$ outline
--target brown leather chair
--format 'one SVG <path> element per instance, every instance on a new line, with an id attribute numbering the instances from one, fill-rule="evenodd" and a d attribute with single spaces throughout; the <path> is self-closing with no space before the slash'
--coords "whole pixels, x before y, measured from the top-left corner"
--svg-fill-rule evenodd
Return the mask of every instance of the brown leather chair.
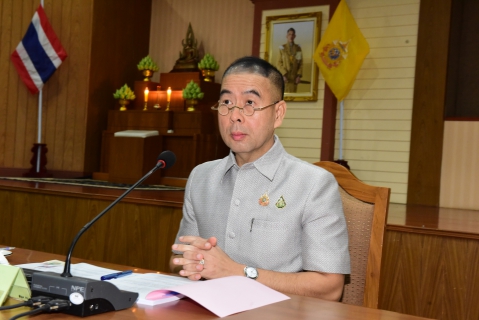
<path id="1" fill-rule="evenodd" d="M 348 229 L 349 241 L 349 250 L 351 258 L 351 275 L 347 275 L 341 302 L 373 308 L 378 308 L 380 274 L 383 242 L 390 196 L 390 188 L 367 185 L 361 181 L 346 168 L 334 162 L 323 161 L 314 163 L 332 173 L 338 182 Z"/>

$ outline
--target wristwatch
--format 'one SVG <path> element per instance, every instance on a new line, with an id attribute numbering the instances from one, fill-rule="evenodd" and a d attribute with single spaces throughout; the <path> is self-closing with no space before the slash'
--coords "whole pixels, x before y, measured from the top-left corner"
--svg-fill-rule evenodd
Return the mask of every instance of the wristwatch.
<path id="1" fill-rule="evenodd" d="M 245 276 L 251 279 L 256 280 L 258 277 L 258 273 L 257 269 L 253 267 L 245 266 L 244 271 Z"/>

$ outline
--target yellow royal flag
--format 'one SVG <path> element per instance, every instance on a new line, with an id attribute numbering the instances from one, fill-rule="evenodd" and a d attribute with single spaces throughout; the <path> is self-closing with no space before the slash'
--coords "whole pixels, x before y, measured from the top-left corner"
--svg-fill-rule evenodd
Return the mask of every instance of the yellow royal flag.
<path id="1" fill-rule="evenodd" d="M 352 16 L 345 0 L 341 0 L 313 56 L 325 80 L 338 100 L 341 101 L 346 97 L 350 90 L 365 58 L 369 52 L 369 46 Z"/>

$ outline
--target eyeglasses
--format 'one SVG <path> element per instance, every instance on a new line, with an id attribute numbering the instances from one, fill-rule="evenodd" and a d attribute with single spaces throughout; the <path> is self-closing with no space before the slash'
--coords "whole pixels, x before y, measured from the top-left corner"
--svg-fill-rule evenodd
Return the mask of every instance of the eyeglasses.
<path id="1" fill-rule="evenodd" d="M 247 116 L 251 116 L 253 115 L 255 111 L 260 111 L 269 107 L 275 105 L 281 101 L 282 100 L 280 100 L 268 105 L 263 107 L 259 107 L 255 108 L 251 104 L 247 103 L 242 107 L 236 106 L 231 102 L 227 103 L 218 101 L 215 105 L 210 108 L 213 110 L 217 110 L 220 115 L 225 116 L 229 113 L 229 111 L 235 109 L 233 108 L 238 108 L 243 114 Z"/>

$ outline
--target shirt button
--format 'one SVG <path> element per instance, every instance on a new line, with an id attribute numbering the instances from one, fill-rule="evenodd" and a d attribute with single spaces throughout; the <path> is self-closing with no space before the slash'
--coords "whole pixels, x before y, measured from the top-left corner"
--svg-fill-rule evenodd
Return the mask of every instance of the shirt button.
<path id="1" fill-rule="evenodd" d="M 235 205 L 238 206 L 240 205 L 240 200 L 238 199 L 235 200 Z"/>
<path id="2" fill-rule="evenodd" d="M 236 238 L 235 237 L 235 233 L 233 232 L 229 232 L 229 237 L 232 239 Z"/>

